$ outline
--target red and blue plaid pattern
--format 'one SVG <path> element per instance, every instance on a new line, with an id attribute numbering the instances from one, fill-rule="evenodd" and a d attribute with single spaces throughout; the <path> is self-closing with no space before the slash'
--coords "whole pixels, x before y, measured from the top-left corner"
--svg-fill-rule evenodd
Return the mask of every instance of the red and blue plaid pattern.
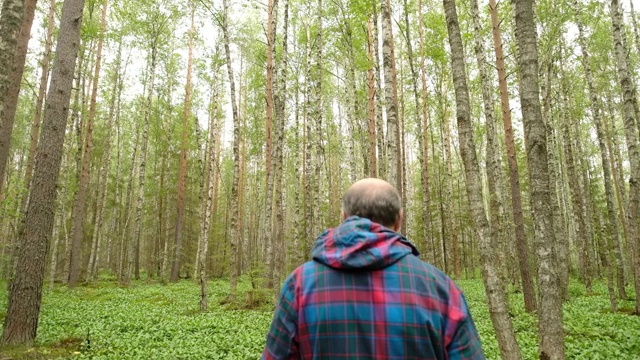
<path id="1" fill-rule="evenodd" d="M 418 252 L 408 240 L 387 228 L 363 218 L 351 217 L 337 228 L 328 230 L 319 237 L 312 252 L 314 261 L 308 262 L 299 267 L 286 279 L 267 339 L 262 359 L 485 359 L 479 338 L 462 292 L 444 273 L 417 258 Z"/>

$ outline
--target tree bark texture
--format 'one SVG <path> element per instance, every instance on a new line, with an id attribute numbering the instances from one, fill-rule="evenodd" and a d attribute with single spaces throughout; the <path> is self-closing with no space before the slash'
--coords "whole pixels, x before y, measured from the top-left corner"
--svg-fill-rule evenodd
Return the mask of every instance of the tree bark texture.
<path id="1" fill-rule="evenodd" d="M 66 120 L 68 115 L 71 87 L 80 37 L 84 0 L 64 0 L 55 60 L 52 73 L 51 88 L 45 104 L 45 113 L 32 184 L 30 191 L 33 200 L 29 204 L 26 215 L 24 230 L 20 235 L 20 248 L 18 253 L 15 277 L 10 286 L 7 312 L 2 339 L 2 345 L 32 344 L 36 335 L 42 295 L 42 289 L 48 249 L 54 221 L 54 207 L 56 196 L 56 184 L 60 170 Z"/>
<path id="2" fill-rule="evenodd" d="M 24 63 L 26 59 L 27 43 L 24 43 L 24 52 L 22 48 L 22 41 L 20 41 L 20 50 L 18 39 L 23 21 L 25 4 L 25 0 L 4 0 L 0 14 L 0 193 L 2 192 L 2 188 L 7 160 L 9 155 L 11 135 L 13 130 L 14 116 L 9 119 L 9 108 L 13 107 L 14 114 L 18 96 Z M 21 69 L 13 69 L 13 64 L 20 65 L 20 58 L 22 58 L 22 64 Z M 32 4 L 32 10 L 35 11 L 35 0 L 31 0 Z M 9 104 L 12 99 L 16 104 Z M 29 36 L 27 33 L 26 42 L 28 42 Z M 24 36 L 20 36 L 20 40 L 24 40 Z M 20 70 L 20 75 L 16 74 L 17 70 Z M 29 24 L 29 32 L 30 34 L 31 24 Z M 30 21 L 33 22 L 33 14 Z M 18 79 L 17 83 L 12 80 Z M 17 93 L 14 98 L 13 93 Z"/>
<path id="3" fill-rule="evenodd" d="M 511 116 L 511 110 L 508 91 L 507 80 L 507 75 L 503 52 L 503 45 L 500 25 L 500 21 L 498 17 L 498 6 L 495 0 L 490 0 L 489 4 L 492 26 L 492 33 L 496 57 L 496 67 L 498 74 L 501 104 L 503 119 L 505 140 L 509 169 L 509 174 L 512 208 L 514 221 L 515 239 L 519 264 L 520 274 L 523 290 L 526 311 L 531 313 L 536 310 L 536 297 L 533 280 L 531 272 L 529 256 L 529 248 L 524 226 L 520 181 Z"/>
<path id="4" fill-rule="evenodd" d="M 538 60 L 537 37 L 532 0 L 513 0 L 515 13 L 516 37 L 518 48 L 518 63 L 520 78 L 520 96 L 528 164 L 536 249 L 538 264 L 538 283 L 540 299 L 538 311 L 540 342 L 539 353 L 541 360 L 557 360 L 565 358 L 561 297 L 557 269 L 554 263 L 553 249 L 555 241 L 551 208 L 551 197 L 549 191 L 549 171 L 548 166 L 546 128 L 542 119 L 538 79 Z"/>
<path id="5" fill-rule="evenodd" d="M 231 238 L 229 262 L 230 276 L 230 290 L 229 299 L 232 303 L 236 300 L 237 290 L 237 280 L 239 275 L 237 270 L 239 261 L 238 256 L 238 247 L 240 230 L 238 224 L 239 217 L 238 204 L 238 186 L 240 174 L 239 168 L 240 156 L 240 122 L 236 100 L 235 87 L 231 57 L 229 33 L 229 0 L 223 0 L 224 14 L 222 18 L 222 27 L 223 37 L 229 81 L 233 120 L 233 151 L 234 167 L 230 205 L 231 221 L 230 238 Z"/>
<path id="6" fill-rule="evenodd" d="M 613 38 L 618 76 L 621 87 L 623 103 L 622 111 L 630 166 L 629 189 L 629 207 L 627 215 L 628 236 L 627 241 L 634 250 L 634 278 L 636 298 L 636 313 L 640 315 L 640 238 L 638 234 L 638 212 L 640 205 L 640 188 L 639 184 L 640 178 L 640 155 L 638 151 L 638 128 L 635 108 L 637 108 L 636 90 L 629 71 L 627 52 L 623 45 L 621 32 L 623 31 L 621 15 L 619 11 L 619 0 L 611 0 L 611 12 L 613 32 Z"/>
<path id="7" fill-rule="evenodd" d="M 398 98 L 394 46 L 392 30 L 391 7 L 390 0 L 383 0 L 382 9 L 383 61 L 385 85 L 385 98 L 387 121 L 387 159 L 389 167 L 388 177 L 390 183 L 396 187 L 401 195 L 402 193 L 402 168 L 400 142 L 400 126 L 398 109 L 399 103 Z"/>
<path id="8" fill-rule="evenodd" d="M 484 208 L 481 179 L 473 136 L 473 127 L 471 121 L 471 109 L 466 77 L 466 67 L 464 61 L 464 50 L 458 22 L 455 0 L 443 0 L 447 25 L 449 42 L 451 49 L 451 65 L 454 82 L 457 111 L 457 118 L 461 157 L 463 161 L 467 188 L 467 194 L 476 231 L 478 237 L 481 255 L 483 279 L 485 286 L 491 319 L 495 330 L 501 354 L 503 359 L 522 359 L 521 354 L 515 336 L 507 305 L 507 301 L 500 277 L 495 266 L 494 252 L 491 245 L 489 226 Z"/>

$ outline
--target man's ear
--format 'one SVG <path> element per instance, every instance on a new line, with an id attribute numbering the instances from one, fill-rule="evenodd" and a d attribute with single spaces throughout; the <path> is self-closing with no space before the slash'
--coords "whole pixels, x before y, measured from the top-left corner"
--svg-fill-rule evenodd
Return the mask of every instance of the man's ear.
<path id="1" fill-rule="evenodd" d="M 341 210 L 341 215 L 342 221 L 345 221 L 347 217 L 346 212 L 345 214 L 344 210 Z"/>
<path id="2" fill-rule="evenodd" d="M 397 220 L 393 227 L 393 231 L 398 232 L 400 229 L 401 228 L 404 216 L 403 210 L 401 209 L 398 216 Z"/>

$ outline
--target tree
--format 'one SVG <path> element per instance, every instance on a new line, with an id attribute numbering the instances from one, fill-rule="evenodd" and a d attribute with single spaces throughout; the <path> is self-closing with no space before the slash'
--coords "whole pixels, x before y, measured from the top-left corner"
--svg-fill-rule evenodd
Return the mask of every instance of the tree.
<path id="1" fill-rule="evenodd" d="M 46 258 L 54 220 L 54 205 L 56 197 L 56 184 L 60 170 L 66 120 L 68 115 L 73 72 L 77 57 L 84 4 L 84 0 L 64 0 L 58 42 L 56 48 L 56 57 L 53 67 L 50 91 L 46 100 L 44 118 L 32 184 L 30 188 L 31 197 L 25 217 L 24 231 L 20 235 L 21 246 L 17 256 L 17 266 L 15 277 L 11 282 L 7 312 L 1 344 L 7 345 L 30 344 L 34 341 L 38 325 Z"/>
<path id="2" fill-rule="evenodd" d="M 230 90 L 233 122 L 233 176 L 231 192 L 231 201 L 230 208 L 231 218 L 230 235 L 231 241 L 229 261 L 230 277 L 230 289 L 229 300 L 233 303 L 236 299 L 239 256 L 238 252 L 239 234 L 240 230 L 238 222 L 239 218 L 238 203 L 238 186 L 240 174 L 239 168 L 240 158 L 240 122 L 236 99 L 236 94 L 231 57 L 229 31 L 229 0 L 223 0 L 223 12 L 220 24 L 222 30 Z"/>
<path id="3" fill-rule="evenodd" d="M 610 5 L 613 31 L 613 39 L 619 83 L 622 93 L 623 105 L 622 109 L 624 122 L 624 128 L 630 165 L 629 188 L 629 207 L 627 215 L 628 236 L 627 240 L 634 250 L 634 260 L 636 303 L 636 313 L 640 315 L 640 238 L 638 232 L 638 212 L 640 205 L 640 156 L 638 149 L 637 103 L 636 90 L 629 71 L 629 64 L 627 52 L 623 44 L 622 31 L 622 22 L 618 0 L 612 0 Z"/>
<path id="4" fill-rule="evenodd" d="M 511 115 L 511 108 L 509 98 L 507 83 L 507 74 L 504 61 L 502 37 L 498 15 L 498 6 L 495 0 L 489 0 L 489 6 L 491 15 L 492 29 L 492 33 L 496 58 L 496 68 L 498 75 L 501 105 L 503 118 L 505 141 L 508 160 L 511 198 L 514 222 L 515 238 L 526 311 L 531 312 L 536 311 L 536 297 L 532 275 L 530 269 L 529 252 L 529 248 L 524 226 L 524 221 L 521 195 L 520 180 Z"/>
<path id="5" fill-rule="evenodd" d="M 494 251 L 491 246 L 489 226 L 484 208 L 481 179 L 473 136 L 473 129 L 471 121 L 471 109 L 466 77 L 466 66 L 464 60 L 464 50 L 458 22 L 455 0 L 443 0 L 444 7 L 451 51 L 451 66 L 455 89 L 458 131 L 461 146 L 460 151 L 463 162 L 467 187 L 467 195 L 476 232 L 480 242 L 480 246 L 483 278 L 489 306 L 491 319 L 496 333 L 501 354 L 503 359 L 522 359 L 515 335 L 508 310 L 505 292 L 495 265 Z"/>
<path id="6" fill-rule="evenodd" d="M 179 280 L 181 258 L 185 203 L 186 189 L 187 164 L 188 162 L 187 153 L 189 142 L 189 133 L 191 113 L 192 84 L 193 52 L 193 46 L 195 34 L 195 4 L 191 1 L 191 24 L 189 32 L 188 54 L 187 75 L 185 90 L 185 96 L 183 114 L 183 120 L 181 132 L 181 140 L 180 167 L 178 179 L 177 206 L 177 211 L 175 227 L 175 237 L 171 275 L 171 281 L 175 282 Z"/>
<path id="7" fill-rule="evenodd" d="M 396 187 L 401 194 L 403 193 L 402 186 L 402 167 L 400 143 L 400 124 L 398 114 L 398 100 L 394 46 L 392 31 L 391 6 L 390 0 L 384 0 L 382 7 L 383 56 L 385 87 L 385 98 L 387 121 L 387 133 L 388 135 L 387 152 L 389 168 L 389 182 Z"/>
<path id="8" fill-rule="evenodd" d="M 540 298 L 538 309 L 540 344 L 539 353 L 541 359 L 565 359 L 562 320 L 562 304 L 557 269 L 554 259 L 553 250 L 555 239 L 549 189 L 549 174 L 547 152 L 547 138 L 545 125 L 542 119 L 538 79 L 538 55 L 536 26 L 534 21 L 533 2 L 529 0 L 513 0 L 515 4 L 516 41 L 518 46 L 518 65 L 521 106 L 527 154 L 536 249 L 538 264 L 538 283 Z"/>
<path id="9" fill-rule="evenodd" d="M 82 254 L 81 250 L 82 242 L 84 235 L 84 227 L 86 196 L 88 189 L 90 177 L 90 164 L 93 147 L 93 131 L 97 108 L 97 97 L 101 66 L 103 45 L 107 19 L 107 10 L 108 2 L 105 0 L 103 4 L 101 26 L 101 36 L 98 41 L 94 74 L 89 114 L 85 136 L 82 158 L 82 167 L 80 180 L 75 197 L 72 216 L 73 220 L 72 227 L 72 243 L 68 286 L 74 287 L 79 279 Z"/>
<path id="10" fill-rule="evenodd" d="M 0 120 L 0 194 L 2 191 L 2 186 L 4 181 L 5 169 L 9 151 L 11 135 L 13 128 L 13 118 L 9 123 L 5 118 L 7 104 L 6 103 L 10 96 L 11 85 L 17 85 L 10 82 L 12 71 L 12 67 L 17 50 L 20 26 L 23 21 L 25 0 L 4 0 L 2 4 L 2 9 L 0 13 Z M 25 47 L 25 56 L 26 54 L 26 45 Z"/>

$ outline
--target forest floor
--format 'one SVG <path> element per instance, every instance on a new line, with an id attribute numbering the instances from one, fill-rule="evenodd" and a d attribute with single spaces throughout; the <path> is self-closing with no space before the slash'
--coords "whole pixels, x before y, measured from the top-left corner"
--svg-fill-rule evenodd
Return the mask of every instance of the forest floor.
<path id="1" fill-rule="evenodd" d="M 140 281 L 127 288 L 119 287 L 115 282 L 103 281 L 95 285 L 71 289 L 61 286 L 45 292 L 36 347 L 30 348 L 0 349 L 0 359 L 53 359 L 57 358 L 96 359 L 256 359 L 260 356 L 272 315 L 272 305 L 265 305 L 258 309 L 230 309 L 228 305 L 219 305 L 228 294 L 228 282 L 214 280 L 209 284 L 210 310 L 205 313 L 199 312 L 199 288 L 194 282 L 185 280 L 178 283 L 165 285 L 158 283 Z M 631 315 L 633 302 L 620 300 L 618 313 L 610 313 L 606 287 L 599 283 L 594 288 L 594 294 L 587 296 L 580 284 L 572 283 L 570 289 L 571 301 L 565 304 L 564 311 L 567 355 L 569 359 L 640 359 L 640 317 Z M 489 315 L 481 280 L 462 280 L 457 282 L 465 292 L 488 359 L 500 359 Z M 511 294 L 511 311 L 518 340 L 525 359 L 535 359 L 537 350 L 537 327 L 535 317 L 524 312 L 521 294 Z M 239 299 L 245 299 L 251 285 L 245 280 L 239 284 Z M 6 286 L 0 286 L 0 309 L 6 309 Z M 0 319 L 4 318 L 4 312 L 0 312 Z"/>

